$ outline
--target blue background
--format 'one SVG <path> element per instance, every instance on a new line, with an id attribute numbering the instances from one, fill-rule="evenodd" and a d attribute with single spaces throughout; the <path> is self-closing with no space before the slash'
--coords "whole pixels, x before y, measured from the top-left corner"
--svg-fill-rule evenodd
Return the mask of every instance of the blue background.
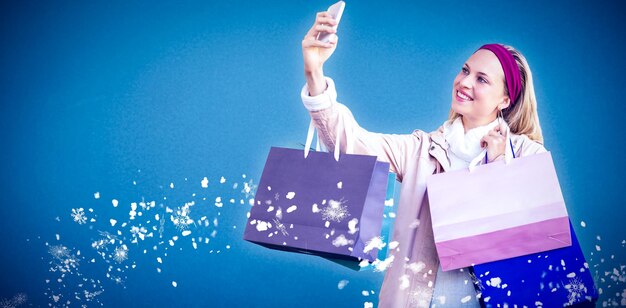
<path id="1" fill-rule="evenodd" d="M 125 221 L 130 202 L 156 199 L 173 208 L 192 199 L 191 192 L 208 197 L 197 201 L 208 216 L 221 218 L 217 237 L 196 251 L 188 243 L 170 251 L 164 265 L 155 264 L 155 255 L 140 253 L 153 244 L 129 245 L 131 260 L 138 268 L 125 270 L 125 283 L 117 285 L 104 277 L 105 264 L 82 268 L 82 275 L 101 280 L 104 291 L 97 299 L 106 306 L 186 305 L 323 306 L 362 307 L 365 301 L 376 303 L 383 273 L 353 272 L 318 258 L 272 251 L 241 240 L 249 206 L 236 203 L 219 208 L 212 206 L 215 196 L 240 199 L 242 183 L 252 178 L 257 183 L 270 146 L 300 147 L 306 136 L 308 116 L 298 97 L 304 81 L 300 41 L 314 22 L 315 14 L 333 3 L 321 1 L 279 1 L 163 2 L 143 1 L 59 2 L 5 1 L 0 4 L 0 124 L 2 147 L 0 154 L 0 208 L 2 243 L 0 254 L 0 300 L 25 292 L 29 304 L 46 305 L 52 300 L 44 292 L 51 287 L 69 300 L 75 287 L 44 282 L 57 274 L 49 272 L 51 258 L 45 243 L 64 245 L 87 256 L 93 253 L 90 244 L 112 216 Z M 625 2 L 583 1 L 544 2 L 534 1 L 451 1 L 408 2 L 349 1 L 339 28 L 339 46 L 325 67 L 325 73 L 336 81 L 340 101 L 349 106 L 362 126 L 373 132 L 410 133 L 413 129 L 434 130 L 447 118 L 453 79 L 466 59 L 483 43 L 507 43 L 523 51 L 532 68 L 545 144 L 552 153 L 568 209 L 589 262 L 601 275 L 625 263 L 625 201 L 622 177 L 625 172 L 623 126 L 626 58 L 621 55 L 626 44 Z M 71 208 L 94 208 L 99 222 L 82 225 L 72 222 Z M 619 299 L 625 283 L 605 281 L 601 300 Z M 203 190 L 199 183 L 206 175 L 210 187 Z M 336 285 L 343 278 L 350 283 L 340 291 Z M 113 208 L 110 199 L 118 199 L 121 207 Z M 228 180 L 221 186 L 217 183 L 222 175 Z M 362 290 L 376 292 L 364 297 Z M 72 305 L 83 303 L 72 298 Z"/>

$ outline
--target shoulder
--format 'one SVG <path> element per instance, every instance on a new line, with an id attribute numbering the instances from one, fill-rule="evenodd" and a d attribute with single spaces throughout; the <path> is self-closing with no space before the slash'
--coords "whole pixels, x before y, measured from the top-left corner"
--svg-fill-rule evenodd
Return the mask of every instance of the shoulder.
<path id="1" fill-rule="evenodd" d="M 528 136 L 524 135 L 511 134 L 511 139 L 513 147 L 517 156 L 525 156 L 540 153 L 547 152 L 546 148 L 541 143 L 531 140 Z"/>

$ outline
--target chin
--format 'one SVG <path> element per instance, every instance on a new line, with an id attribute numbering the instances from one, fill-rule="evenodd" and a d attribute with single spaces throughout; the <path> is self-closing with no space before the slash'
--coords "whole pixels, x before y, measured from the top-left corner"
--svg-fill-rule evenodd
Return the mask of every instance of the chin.
<path id="1" fill-rule="evenodd" d="M 451 109 L 456 113 L 462 115 L 464 114 L 463 108 L 459 108 L 462 107 L 458 105 L 453 102 L 451 106 Z"/>

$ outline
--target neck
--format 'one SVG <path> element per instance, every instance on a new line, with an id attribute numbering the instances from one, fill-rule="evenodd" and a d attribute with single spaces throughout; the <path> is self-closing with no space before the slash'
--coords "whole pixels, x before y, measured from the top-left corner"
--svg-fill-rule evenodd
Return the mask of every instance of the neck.
<path id="1" fill-rule="evenodd" d="M 480 119 L 471 119 L 465 116 L 461 116 L 462 122 L 464 128 L 464 132 L 466 133 L 470 130 L 474 128 L 486 125 L 492 122 L 496 119 L 497 115 L 493 115 L 486 118 Z"/>

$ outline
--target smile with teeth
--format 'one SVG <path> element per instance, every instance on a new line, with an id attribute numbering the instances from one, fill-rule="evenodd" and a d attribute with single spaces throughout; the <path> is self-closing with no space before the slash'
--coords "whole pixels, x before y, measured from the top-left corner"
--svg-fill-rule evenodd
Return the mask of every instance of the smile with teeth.
<path id="1" fill-rule="evenodd" d="M 463 100 L 469 101 L 473 100 L 468 96 L 467 96 L 461 92 L 457 90 L 457 97 L 458 97 Z"/>

